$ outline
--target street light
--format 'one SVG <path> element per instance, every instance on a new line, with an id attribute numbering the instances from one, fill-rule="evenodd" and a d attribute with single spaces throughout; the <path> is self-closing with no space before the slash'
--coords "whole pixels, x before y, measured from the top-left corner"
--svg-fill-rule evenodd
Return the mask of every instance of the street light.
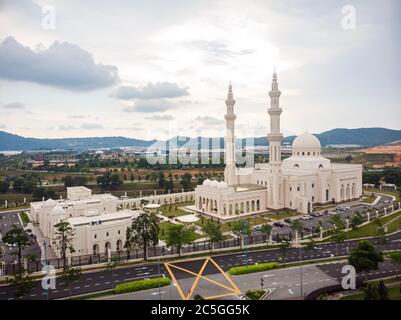
<path id="1" fill-rule="evenodd" d="M 303 290 L 303 278 L 302 261 L 302 245 L 300 245 L 299 249 L 300 265 L 300 283 L 301 297 L 302 301 L 304 299 Z"/>
<path id="2" fill-rule="evenodd" d="M 162 248 L 162 252 L 158 259 L 158 286 L 159 296 L 159 300 L 161 300 L 161 295 L 160 278 L 160 262 L 163 255 L 172 250 L 172 247 L 169 247 L 171 248 L 164 252 L 163 251 L 163 246 Z M 171 289 L 170 291 L 170 296 L 171 294 Z M 171 287 L 171 284 L 170 285 Z"/>

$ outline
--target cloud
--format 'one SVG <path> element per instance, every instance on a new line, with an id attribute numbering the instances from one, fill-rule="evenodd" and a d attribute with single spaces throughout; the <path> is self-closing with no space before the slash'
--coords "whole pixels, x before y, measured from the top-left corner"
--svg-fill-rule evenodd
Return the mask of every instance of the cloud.
<path id="1" fill-rule="evenodd" d="M 145 117 L 145 119 L 151 120 L 162 121 L 170 121 L 176 119 L 171 115 L 167 115 L 169 114 L 163 115 L 159 115 L 157 114 L 149 117 Z"/>
<path id="2" fill-rule="evenodd" d="M 73 90 L 86 91 L 111 86 L 119 82 L 119 76 L 117 67 L 110 65 L 96 64 L 91 54 L 78 46 L 67 42 L 54 42 L 49 48 L 35 51 L 22 45 L 12 37 L 7 37 L 0 45 L 0 78 L 8 80 L 23 81 L 31 82 Z"/>
<path id="3" fill-rule="evenodd" d="M 145 87 L 141 88 L 130 86 L 120 86 L 113 95 L 115 97 L 122 100 L 137 99 L 147 100 L 150 99 L 173 98 L 185 96 L 189 95 L 188 88 L 183 88 L 179 87 L 177 83 L 163 82 L 158 82 L 154 84 L 149 82 Z"/>
<path id="4" fill-rule="evenodd" d="M 19 109 L 24 109 L 25 107 L 26 106 L 22 103 L 18 102 L 13 102 L 11 103 L 3 104 L 3 108 L 6 109 L 10 109 L 14 110 Z"/>
<path id="5" fill-rule="evenodd" d="M 168 110 L 173 108 L 174 107 L 170 103 L 163 99 L 158 99 L 156 100 L 137 100 L 134 104 L 133 106 L 127 106 L 123 108 L 124 113 L 125 112 L 140 112 L 144 113 L 161 112 Z"/>
<path id="6" fill-rule="evenodd" d="M 68 116 L 68 118 L 73 119 L 85 119 L 90 117 L 90 115 L 86 115 L 78 114 L 76 115 L 72 115 Z"/>
<path id="7" fill-rule="evenodd" d="M 57 128 L 59 128 L 59 130 L 63 131 L 67 131 L 76 130 L 76 127 L 69 125 L 61 125 Z"/>
<path id="8" fill-rule="evenodd" d="M 101 124 L 95 123 L 83 123 L 81 126 L 82 129 L 88 130 L 99 129 L 103 129 L 103 126 Z"/>
<path id="9" fill-rule="evenodd" d="M 209 126 L 219 126 L 223 124 L 224 124 L 225 121 L 224 120 L 213 117 L 208 116 L 204 116 L 204 117 L 199 116 L 195 118 L 195 121 L 202 122 L 204 125 Z"/>

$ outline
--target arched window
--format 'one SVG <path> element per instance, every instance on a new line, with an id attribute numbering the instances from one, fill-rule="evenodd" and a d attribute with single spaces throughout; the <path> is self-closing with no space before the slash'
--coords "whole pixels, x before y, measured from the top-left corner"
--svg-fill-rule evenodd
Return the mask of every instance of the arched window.
<path id="1" fill-rule="evenodd" d="M 320 169 L 324 168 L 323 167 L 323 165 L 321 164 L 317 167 Z"/>
<path id="2" fill-rule="evenodd" d="M 111 251 L 111 246 L 110 242 L 106 242 L 105 245 L 105 252 L 107 253 L 110 248 Z"/>
<path id="3" fill-rule="evenodd" d="M 329 201 L 329 191 L 330 190 L 326 189 L 326 202 Z"/>
<path id="4" fill-rule="evenodd" d="M 299 168 L 299 164 L 294 164 L 293 168 L 294 167 Z"/>
<path id="5" fill-rule="evenodd" d="M 307 155 L 310 156 L 310 152 L 308 152 Z"/>
<path id="6" fill-rule="evenodd" d="M 302 156 L 306 155 L 305 154 L 305 152 L 302 152 Z"/>
<path id="7" fill-rule="evenodd" d="M 121 251 L 122 249 L 122 240 L 119 239 L 119 241 L 118 239 L 116 245 L 117 251 Z"/>

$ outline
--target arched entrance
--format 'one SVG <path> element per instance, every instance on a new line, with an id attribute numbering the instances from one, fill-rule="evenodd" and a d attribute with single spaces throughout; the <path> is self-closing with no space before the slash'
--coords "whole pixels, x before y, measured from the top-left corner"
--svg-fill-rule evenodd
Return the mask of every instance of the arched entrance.
<path id="1" fill-rule="evenodd" d="M 94 244 L 93 247 L 93 253 L 94 255 L 99 254 L 99 248 L 98 244 Z"/>
<path id="2" fill-rule="evenodd" d="M 117 239 L 116 247 L 117 251 L 121 251 L 122 249 L 122 241 L 120 238 L 118 241 Z"/>

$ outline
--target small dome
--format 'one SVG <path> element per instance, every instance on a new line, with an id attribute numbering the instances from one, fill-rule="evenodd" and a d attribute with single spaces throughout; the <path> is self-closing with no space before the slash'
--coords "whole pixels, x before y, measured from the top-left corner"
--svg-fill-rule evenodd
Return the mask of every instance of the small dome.
<path id="1" fill-rule="evenodd" d="M 207 179 L 205 181 L 204 179 L 203 185 L 208 186 L 210 185 L 211 181 L 212 180 Z"/>
<path id="2" fill-rule="evenodd" d="M 220 183 L 219 181 L 218 188 L 222 188 L 220 189 L 225 188 L 227 187 L 227 184 L 225 182 L 221 181 Z"/>
<path id="3" fill-rule="evenodd" d="M 219 183 L 217 180 L 213 180 L 212 182 L 211 180 L 210 186 L 215 187 L 216 187 L 220 184 Z"/>
<path id="4" fill-rule="evenodd" d="M 52 211 L 52 214 L 63 215 L 65 214 L 65 210 L 60 206 L 58 205 L 54 207 Z"/>
<path id="5" fill-rule="evenodd" d="M 44 202 L 45 206 L 50 207 L 55 205 L 57 203 L 52 199 L 50 198 Z"/>
<path id="6" fill-rule="evenodd" d="M 321 146 L 320 142 L 317 137 L 307 132 L 306 132 L 294 139 L 292 146 L 292 154 L 293 156 L 302 157 L 321 157 Z"/>

